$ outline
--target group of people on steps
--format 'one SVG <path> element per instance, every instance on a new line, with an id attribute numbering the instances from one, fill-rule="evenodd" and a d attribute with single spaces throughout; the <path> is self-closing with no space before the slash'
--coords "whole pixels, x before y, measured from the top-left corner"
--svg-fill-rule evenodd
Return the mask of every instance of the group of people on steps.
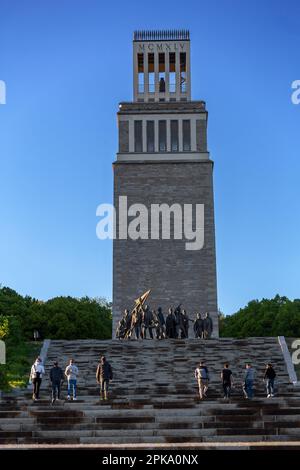
<path id="1" fill-rule="evenodd" d="M 51 394 L 52 392 L 51 402 L 52 406 L 56 400 L 60 400 L 61 390 L 62 385 L 65 379 L 67 380 L 67 400 L 71 400 L 71 397 L 75 402 L 77 399 L 77 377 L 80 372 L 73 359 L 70 359 L 69 363 L 66 367 L 64 373 L 57 361 L 54 361 L 53 365 L 49 373 L 49 377 L 51 385 Z M 98 364 L 96 371 L 96 380 L 100 387 L 100 399 L 108 400 L 109 383 L 113 377 L 112 368 L 109 362 L 107 361 L 105 356 L 102 356 Z M 32 397 L 33 401 L 39 400 L 40 389 L 43 375 L 45 375 L 45 369 L 39 356 L 31 367 L 30 380 L 33 386 L 33 393 Z"/>
<path id="2" fill-rule="evenodd" d="M 195 370 L 195 378 L 198 384 L 199 396 L 200 400 L 202 400 L 206 397 L 210 379 L 209 371 L 204 361 L 201 361 L 199 365 Z M 252 399 L 254 394 L 255 370 L 250 363 L 247 363 L 244 372 L 244 377 L 242 385 L 243 394 L 246 399 Z M 232 389 L 234 386 L 233 373 L 229 366 L 229 363 L 225 363 L 223 369 L 220 373 L 221 383 L 222 381 L 223 397 L 225 399 L 230 399 Z M 267 363 L 264 373 L 263 378 L 266 385 L 267 398 L 271 398 L 275 396 L 275 383 L 276 373 L 274 368 L 271 363 Z"/>
<path id="3" fill-rule="evenodd" d="M 52 406 L 56 400 L 60 400 L 62 382 L 67 379 L 67 400 L 77 400 L 77 378 L 79 370 L 72 358 L 69 363 L 66 367 L 64 372 L 55 360 L 49 374 L 52 393 L 51 402 Z M 109 385 L 113 377 L 112 367 L 105 356 L 101 356 L 96 371 L 96 381 L 100 388 L 100 399 L 108 400 Z M 194 375 L 198 385 L 199 399 L 202 400 L 207 396 L 207 392 L 209 387 L 210 377 L 209 371 L 205 361 L 201 361 L 194 371 Z M 43 375 L 45 375 L 45 369 L 39 356 L 31 367 L 30 380 L 33 386 L 33 400 L 37 401 L 39 398 L 40 389 Z M 245 367 L 242 388 L 244 395 L 246 399 L 252 399 L 255 379 L 255 370 L 249 362 Z M 232 389 L 234 385 L 233 373 L 229 366 L 229 363 L 225 363 L 223 369 L 220 374 L 224 399 L 230 399 Z M 266 384 L 267 398 L 274 397 L 274 392 L 276 373 L 271 363 L 267 363 L 263 378 Z"/>

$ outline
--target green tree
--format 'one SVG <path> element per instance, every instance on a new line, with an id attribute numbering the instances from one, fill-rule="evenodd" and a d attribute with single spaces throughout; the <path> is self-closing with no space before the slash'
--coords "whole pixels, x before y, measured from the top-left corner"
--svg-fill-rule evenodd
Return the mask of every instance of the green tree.
<path id="1" fill-rule="evenodd" d="M 239 337 L 241 338 L 255 336 L 276 336 L 280 335 L 298 337 L 300 333 L 300 300 L 296 298 L 293 302 L 287 298 L 277 295 L 272 299 L 252 300 L 242 309 L 232 315 L 227 316 L 220 318 L 220 336 L 225 337 Z"/>

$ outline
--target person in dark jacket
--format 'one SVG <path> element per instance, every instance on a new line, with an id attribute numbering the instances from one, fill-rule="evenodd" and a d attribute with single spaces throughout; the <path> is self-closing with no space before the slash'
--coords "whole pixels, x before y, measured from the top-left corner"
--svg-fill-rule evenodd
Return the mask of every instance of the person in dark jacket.
<path id="1" fill-rule="evenodd" d="M 185 309 L 183 309 L 182 312 L 182 316 L 181 321 L 182 319 L 182 325 L 181 338 L 188 338 L 189 336 L 189 318 L 187 313 Z"/>
<path id="2" fill-rule="evenodd" d="M 200 340 L 203 336 L 203 320 L 200 313 L 198 313 L 194 322 L 193 328 L 194 330 L 195 338 L 200 338 Z"/>
<path id="3" fill-rule="evenodd" d="M 162 339 L 165 338 L 165 320 L 163 312 L 161 307 L 159 307 L 158 310 L 157 316 L 159 324 L 159 334 L 158 339 Z"/>
<path id="4" fill-rule="evenodd" d="M 233 385 L 232 372 L 229 368 L 229 364 L 225 362 L 224 367 L 221 373 L 221 377 L 224 395 L 224 399 L 229 399 L 231 394 L 231 389 Z"/>
<path id="5" fill-rule="evenodd" d="M 172 308 L 169 308 L 168 314 L 166 318 L 166 337 L 169 338 L 175 338 L 176 326 L 176 321 L 174 313 Z"/>
<path id="6" fill-rule="evenodd" d="M 154 326 L 153 317 L 152 311 L 150 309 L 148 305 L 147 304 L 144 308 L 143 322 L 144 326 L 143 333 L 143 339 L 146 339 L 147 337 L 147 329 L 149 330 L 149 334 L 151 339 L 153 339 L 153 332 L 152 330 Z"/>
<path id="7" fill-rule="evenodd" d="M 175 309 L 174 313 L 175 319 L 175 337 L 177 340 L 180 336 L 180 332 L 182 333 L 183 324 L 182 319 L 182 314 L 181 310 L 180 305 Z"/>
<path id="8" fill-rule="evenodd" d="M 109 382 L 113 379 L 113 375 L 112 370 L 110 363 L 106 360 L 105 356 L 102 356 L 98 365 L 96 373 L 96 379 L 98 384 L 100 384 L 100 400 L 103 400 L 103 396 L 106 401 L 108 398 Z"/>
<path id="9" fill-rule="evenodd" d="M 156 334 L 156 339 L 159 339 L 160 333 L 160 326 L 156 310 L 152 310 L 152 322 L 154 326 Z"/>
<path id="10" fill-rule="evenodd" d="M 243 391 L 246 399 L 252 399 L 253 397 L 253 388 L 255 375 L 255 371 L 251 364 L 247 362 L 246 366 L 244 380 Z"/>
<path id="11" fill-rule="evenodd" d="M 135 312 L 132 316 L 132 329 L 134 330 L 136 339 L 139 340 L 141 337 L 142 339 L 142 313 L 140 310 L 139 312 Z"/>
<path id="12" fill-rule="evenodd" d="M 267 398 L 274 397 L 274 383 L 276 375 L 276 373 L 272 365 L 273 364 L 268 363 L 266 366 L 265 374 L 264 375 L 264 379 L 266 382 L 267 394 Z"/>
<path id="13" fill-rule="evenodd" d="M 203 335 L 204 339 L 210 339 L 212 334 L 213 328 L 213 323 L 211 318 L 208 312 L 207 312 L 203 320 Z"/>
<path id="14" fill-rule="evenodd" d="M 61 384 L 64 379 L 64 374 L 62 369 L 58 366 L 58 362 L 56 360 L 53 364 L 53 366 L 50 371 L 50 379 L 52 387 L 52 405 L 55 403 L 56 399 L 60 399 Z"/>

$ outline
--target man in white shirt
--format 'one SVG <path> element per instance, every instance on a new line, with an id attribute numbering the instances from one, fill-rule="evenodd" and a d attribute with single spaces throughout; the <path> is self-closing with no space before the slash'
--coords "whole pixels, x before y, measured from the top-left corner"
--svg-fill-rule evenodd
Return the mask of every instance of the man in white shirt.
<path id="1" fill-rule="evenodd" d="M 65 374 L 67 378 L 68 386 L 68 394 L 67 399 L 70 400 L 71 396 L 71 391 L 73 391 L 73 400 L 76 401 L 77 399 L 77 376 L 79 372 L 77 367 L 74 363 L 74 359 L 70 359 L 69 364 L 66 368 L 65 370 Z"/>
<path id="2" fill-rule="evenodd" d="M 195 370 L 194 374 L 198 384 L 199 393 L 199 397 L 201 401 L 206 395 L 208 389 L 209 377 L 208 369 L 205 364 L 202 360 L 199 365 Z"/>

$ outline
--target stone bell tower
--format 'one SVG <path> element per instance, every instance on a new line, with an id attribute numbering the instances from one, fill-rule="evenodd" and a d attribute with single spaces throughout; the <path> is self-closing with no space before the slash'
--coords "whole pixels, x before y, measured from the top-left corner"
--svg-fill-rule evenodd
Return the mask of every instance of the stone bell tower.
<path id="1" fill-rule="evenodd" d="M 119 148 L 114 166 L 114 204 L 118 214 L 120 196 L 126 196 L 128 207 L 134 204 L 143 204 L 150 210 L 151 205 L 171 205 L 200 204 L 204 206 L 204 242 L 201 249 L 186 250 L 186 238 L 179 239 L 174 236 L 169 239 L 161 237 L 151 238 L 151 223 L 149 219 L 149 228 L 134 239 L 124 236 L 124 231 L 120 226 L 120 218 L 116 217 L 116 238 L 113 245 L 113 338 L 119 318 L 125 308 L 132 308 L 134 300 L 150 288 L 149 306 L 156 309 L 161 306 L 165 315 L 170 306 L 175 307 L 181 303 L 192 319 L 198 313 L 209 312 L 214 324 L 213 336 L 218 338 L 217 294 L 213 186 L 213 164 L 207 149 L 207 113 L 204 101 L 192 101 L 191 96 L 190 43 L 189 32 L 185 30 L 175 31 L 135 31 L 133 42 L 133 102 L 120 102 L 118 114 Z M 170 211 L 170 227 L 174 229 L 176 214 Z"/>

